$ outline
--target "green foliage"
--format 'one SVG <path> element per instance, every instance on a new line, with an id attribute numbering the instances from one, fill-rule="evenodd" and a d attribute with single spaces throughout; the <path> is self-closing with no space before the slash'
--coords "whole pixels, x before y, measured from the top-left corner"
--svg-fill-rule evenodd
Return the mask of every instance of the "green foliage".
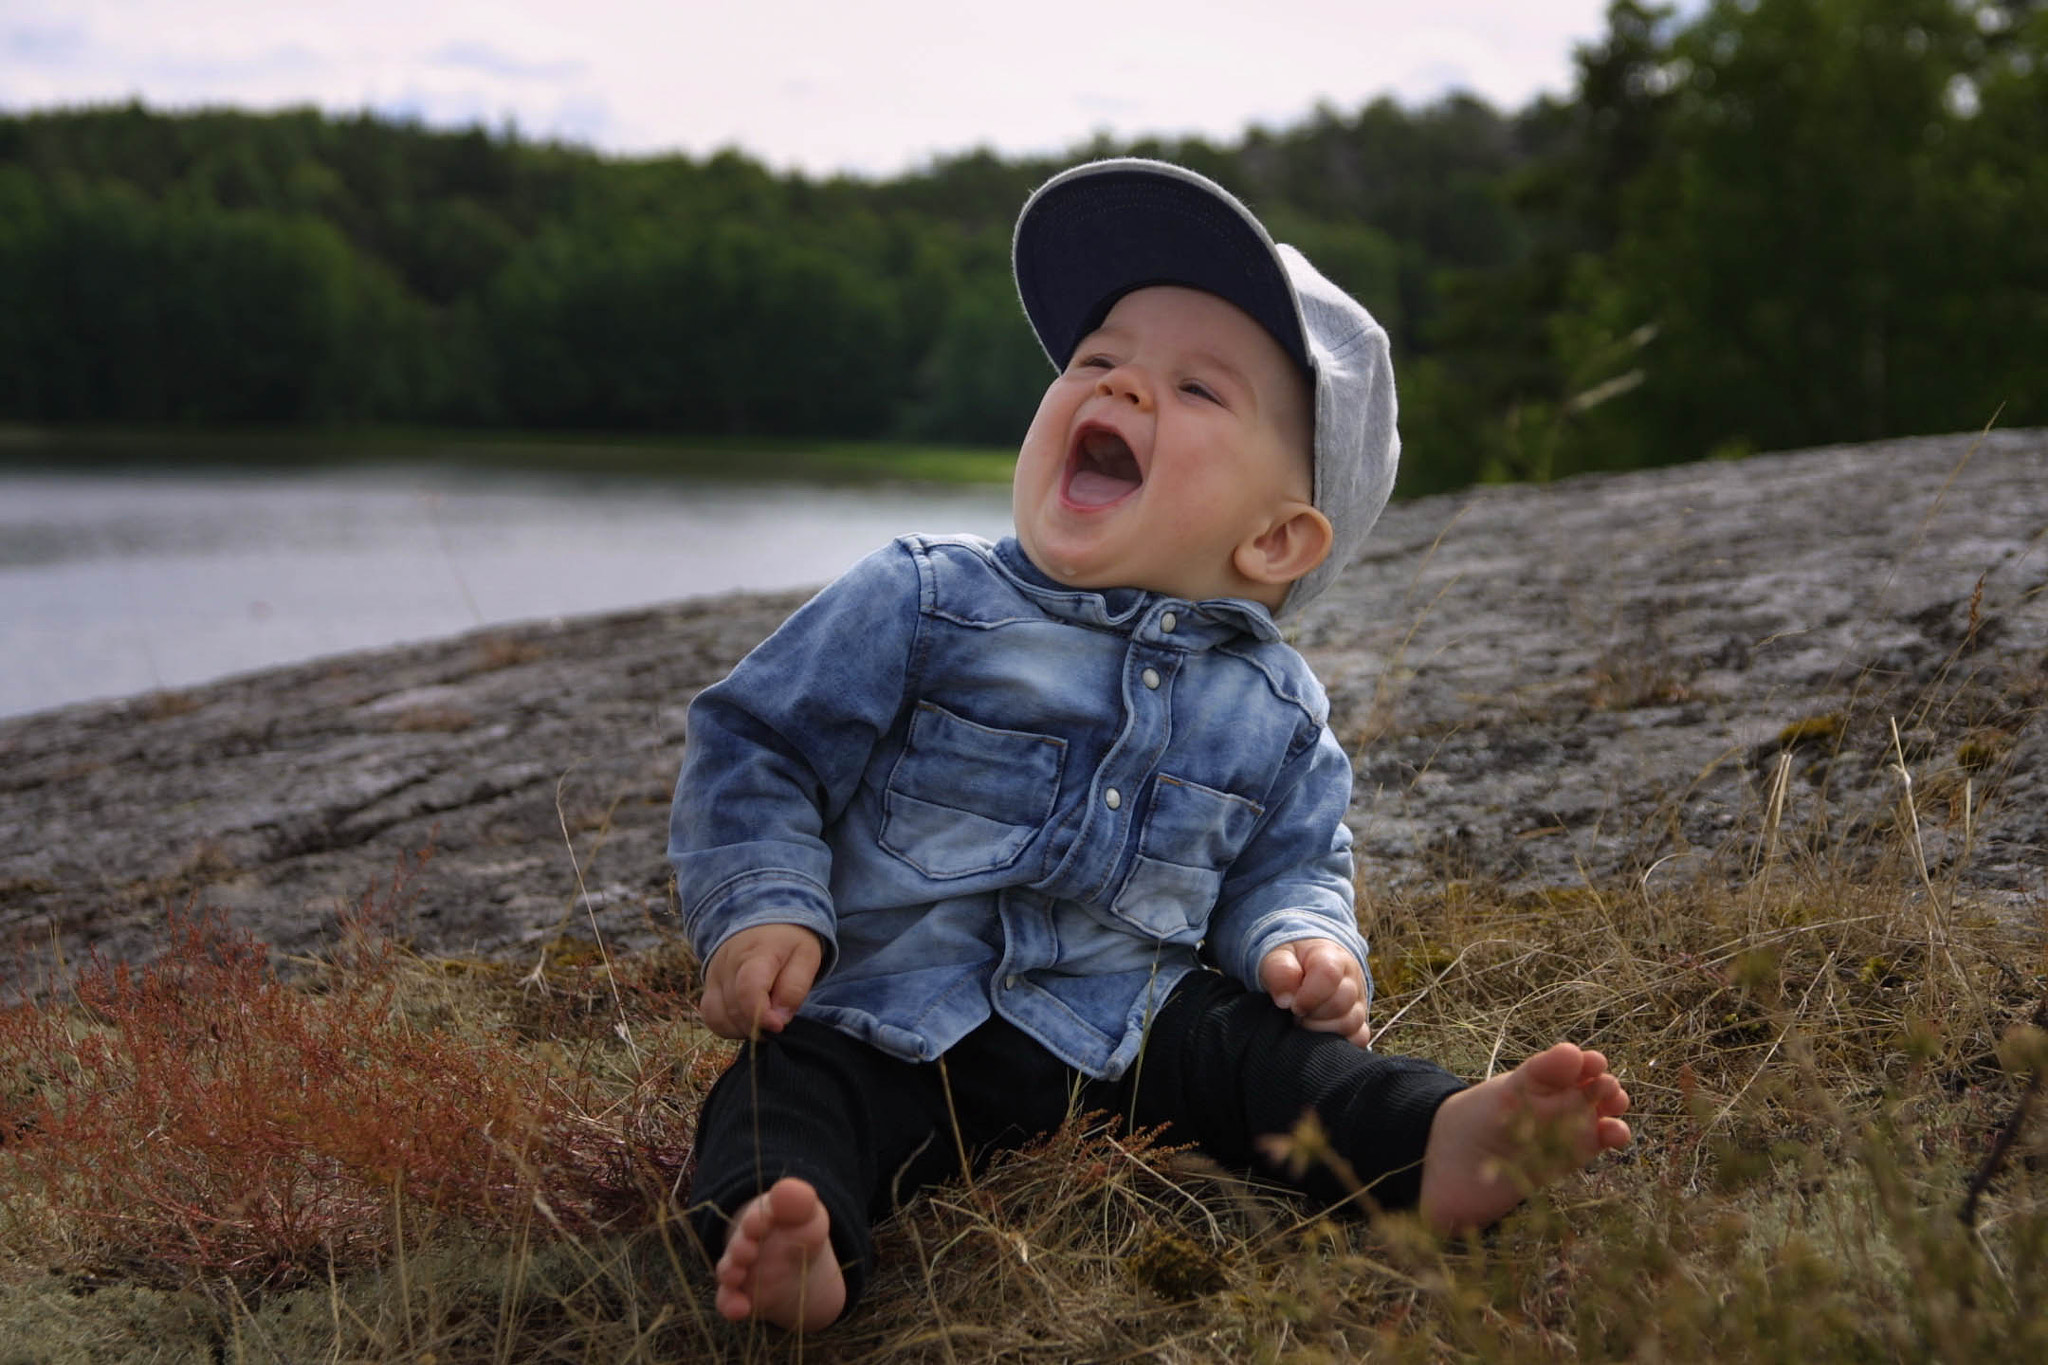
<path id="1" fill-rule="evenodd" d="M 1629 462 L 1657 438 L 1672 458 L 1691 458 L 1728 445 L 1775 448 L 1981 426 L 1998 414 L 2007 425 L 2048 419 L 2048 312 L 2041 236 L 2019 201 L 2037 206 L 2048 146 L 2039 110 L 2048 102 L 2048 28 L 2041 13 L 2014 29 L 1996 7 L 1937 0 L 1718 0 L 1672 40 L 1657 73 L 1669 89 L 1660 141 L 1622 195 L 1622 232 L 1612 251 L 1576 283 L 1570 312 L 1580 321 L 1560 353 L 1581 358 L 1634 326 L 1655 326 L 1640 390 L 1608 410 L 1579 446 L 1586 464 Z"/>
<path id="2" fill-rule="evenodd" d="M 1015 443 L 1047 376 L 1008 278 L 1009 225 L 1028 191 L 1061 163 L 1125 152 L 1174 159 L 1220 179 L 1377 313 L 1396 343 L 1408 493 L 1840 440 L 2048 420 L 2048 59 L 2048 8 L 2034 0 L 1716 0 L 1679 18 L 1675 7 L 1613 0 L 1605 35 L 1578 51 L 1576 90 L 1507 115 L 1463 94 L 1410 110 L 1382 98 L 1349 113 L 1323 105 L 1288 129 L 1251 128 L 1239 141 L 1099 139 L 1062 157 L 1014 160 L 977 148 L 885 182 L 775 174 L 740 153 L 623 161 L 501 134 L 313 112 L 160 114 L 136 105 L 0 116 L 0 420 L 428 424 Z"/>
<path id="3" fill-rule="evenodd" d="M 153 203 L 126 184 L 40 186 L 11 168 L 0 168 L 0 194 L 11 203 L 0 245 L 0 288 L 6 292 L 11 324 L 0 336 L 0 368 L 19 416 L 132 421 L 317 421 L 349 416 L 377 401 L 379 385 L 393 382 L 375 361 L 405 313 L 405 299 L 375 267 L 359 259 L 330 223 L 302 214 L 227 208 L 186 196 Z"/>
<path id="4" fill-rule="evenodd" d="M 959 439 L 995 445 L 1015 444 L 1033 417 L 1038 396 L 1053 373 L 1052 365 L 1022 317 L 1015 295 L 1004 278 L 985 273 L 961 281 L 948 292 L 948 305 L 917 375 L 912 401 L 903 418 L 905 434 L 914 439 Z"/>
<path id="5" fill-rule="evenodd" d="M 514 259 L 498 279 L 484 310 L 504 382 L 503 401 L 511 418 L 532 425 L 690 430 L 694 423 L 722 433 L 805 434 L 878 431 L 887 421 L 901 349 L 885 292 L 840 259 L 729 219 L 664 228 L 645 220 L 605 233 L 550 232 Z"/>

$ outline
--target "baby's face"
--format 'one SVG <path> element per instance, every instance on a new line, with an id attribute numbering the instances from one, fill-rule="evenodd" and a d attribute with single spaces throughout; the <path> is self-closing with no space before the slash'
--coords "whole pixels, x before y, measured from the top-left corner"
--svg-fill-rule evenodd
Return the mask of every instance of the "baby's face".
<path id="1" fill-rule="evenodd" d="M 1287 510 L 1312 500 L 1308 383 L 1269 334 L 1240 309 L 1210 294 L 1174 285 L 1137 290 L 1117 301 L 1099 329 L 1081 341 L 1065 371 L 1050 384 L 1021 448 L 1012 484 L 1017 538 L 1037 568 L 1070 587 L 1136 587 L 1195 600 L 1224 596 L 1248 597 L 1276 608 L 1286 587 L 1254 582 L 1240 573 L 1235 551 Z"/>

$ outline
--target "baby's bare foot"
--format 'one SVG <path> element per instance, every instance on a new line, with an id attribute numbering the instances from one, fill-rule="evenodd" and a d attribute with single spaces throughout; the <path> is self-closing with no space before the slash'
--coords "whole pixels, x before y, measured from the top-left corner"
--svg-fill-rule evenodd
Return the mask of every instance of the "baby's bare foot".
<path id="1" fill-rule="evenodd" d="M 1442 1233 L 1466 1232 L 1491 1224 L 1523 1201 L 1532 1190 L 1586 1164 L 1601 1151 L 1627 1145 L 1632 1134 L 1620 1115 L 1628 1110 L 1629 1098 L 1601 1054 L 1560 1042 L 1517 1068 L 1445 1099 L 1434 1118 L 1425 1150 L 1419 1209 L 1425 1220 Z"/>
<path id="2" fill-rule="evenodd" d="M 716 1308 L 729 1321 L 756 1318 L 790 1330 L 817 1330 L 835 1321 L 845 1307 L 846 1285 L 829 1240 L 830 1222 L 827 1211 L 810 1183 L 786 1177 L 745 1206 L 734 1220 L 717 1267 Z"/>

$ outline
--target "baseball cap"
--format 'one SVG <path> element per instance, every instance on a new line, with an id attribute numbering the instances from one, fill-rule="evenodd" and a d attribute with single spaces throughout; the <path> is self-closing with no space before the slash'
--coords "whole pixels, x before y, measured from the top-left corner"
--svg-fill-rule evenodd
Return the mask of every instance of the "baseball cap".
<path id="1" fill-rule="evenodd" d="M 1391 493 L 1400 451 L 1388 336 L 1364 307 L 1329 281 L 1292 246 L 1276 244 L 1258 219 L 1233 195 L 1202 175 L 1170 163 L 1136 157 L 1084 163 L 1054 176 L 1032 194 L 1019 215 L 1013 240 L 1013 266 L 1020 299 L 1039 340 L 1056 368 L 1064 368 L 1081 339 L 1097 328 L 1118 299 L 1137 288 L 1167 284 L 1201 289 L 1237 306 L 1262 326 L 1312 381 L 1314 394 L 1313 501 L 1334 528 L 1331 551 L 1321 565 L 1290 586 L 1279 613 L 1291 614 L 1323 591 L 1356 554 Z"/>

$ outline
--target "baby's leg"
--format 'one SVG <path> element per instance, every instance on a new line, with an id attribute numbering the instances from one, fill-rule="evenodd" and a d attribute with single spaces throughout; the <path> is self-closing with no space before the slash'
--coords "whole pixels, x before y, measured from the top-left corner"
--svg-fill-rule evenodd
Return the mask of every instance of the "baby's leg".
<path id="1" fill-rule="evenodd" d="M 1418 1208 L 1425 1220 L 1442 1232 L 1467 1231 L 1489 1225 L 1520 1203 L 1533 1189 L 1587 1163 L 1601 1151 L 1625 1146 L 1632 1135 L 1620 1116 L 1629 1108 L 1629 1098 L 1601 1054 L 1561 1042 L 1508 1072 L 1446 1098 L 1436 1112 L 1425 1149 Z"/>
<path id="2" fill-rule="evenodd" d="M 1360 1182 L 1372 1206 L 1410 1208 L 1420 1196 L 1422 1160 L 1439 1105 L 1467 1087 L 1458 1077 L 1427 1061 L 1361 1049 L 1335 1035 L 1303 1028 L 1290 1012 L 1215 971 L 1193 972 L 1174 988 L 1152 1024 L 1143 1056 L 1108 1098 L 1087 1097 L 1091 1103 L 1126 1116 L 1135 1127 L 1171 1124 L 1168 1142 L 1194 1142 L 1217 1161 L 1290 1184 L 1320 1203 L 1368 1206 L 1355 1198 Z M 1312 1111 L 1340 1162 L 1291 1149 L 1287 1141 Z"/>
<path id="3" fill-rule="evenodd" d="M 857 1302 L 872 1262 L 871 1220 L 887 1209 L 897 1179 L 913 1190 L 925 1175 L 911 1160 L 918 1151 L 950 1152 L 930 1138 L 946 1111 L 928 1068 L 897 1061 L 818 1022 L 800 1017 L 783 1030 L 747 1044 L 712 1089 L 700 1113 L 688 1214 L 693 1233 L 716 1265 L 718 1311 L 809 1328 L 828 1302 L 827 1322 Z"/>
<path id="4" fill-rule="evenodd" d="M 787 1329 L 814 1331 L 835 1321 L 846 1305 L 847 1286 L 831 1244 L 829 1213 L 812 1185 L 792 1177 L 784 1178 L 743 1208 L 734 1220 L 716 1270 L 718 1311 L 729 1320 L 759 1319 Z"/>

